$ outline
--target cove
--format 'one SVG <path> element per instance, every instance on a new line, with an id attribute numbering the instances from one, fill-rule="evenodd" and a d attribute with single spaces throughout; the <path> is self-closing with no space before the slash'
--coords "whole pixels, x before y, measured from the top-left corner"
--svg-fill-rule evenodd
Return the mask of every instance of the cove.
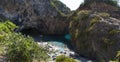
<path id="1" fill-rule="evenodd" d="M 59 35 L 55 36 L 47 35 L 43 35 L 33 36 L 34 40 L 37 42 L 43 42 L 41 41 L 45 42 L 48 42 L 56 46 L 60 47 L 59 51 L 65 51 L 66 47 L 67 48 L 73 51 L 74 48 L 71 46 L 70 42 L 71 38 L 70 34 L 65 34 L 67 35 L 60 36 L 62 35 L 58 36 Z M 89 59 L 82 57 L 78 55 L 75 55 L 73 58 L 78 60 L 78 62 L 86 62 L 91 61 Z"/>
<path id="2" fill-rule="evenodd" d="M 65 46 L 65 45 L 70 47 L 70 44 L 71 36 L 68 34 L 64 35 L 42 35 L 32 36 L 36 42 L 42 42 L 40 41 L 46 42 L 50 42 L 56 45 L 57 46 L 63 46 L 61 47 Z"/>
<path id="3" fill-rule="evenodd" d="M 70 34 L 60 35 L 47 35 L 35 34 L 30 32 L 30 34 L 28 31 L 26 35 L 26 30 L 23 34 L 27 36 L 27 35 L 31 36 L 34 40 L 34 41 L 38 43 L 42 43 L 43 42 L 44 43 L 45 42 L 53 44 L 55 46 L 59 47 L 60 48 L 59 51 L 65 51 L 66 49 L 67 48 L 72 51 L 74 52 L 73 48 L 74 50 L 73 45 L 72 47 L 70 43 L 71 39 L 71 35 Z M 78 60 L 78 62 L 85 62 L 89 61 L 89 59 L 79 56 L 81 55 L 75 54 L 73 57 L 73 58 Z M 68 51 L 67 53 L 69 53 Z"/>

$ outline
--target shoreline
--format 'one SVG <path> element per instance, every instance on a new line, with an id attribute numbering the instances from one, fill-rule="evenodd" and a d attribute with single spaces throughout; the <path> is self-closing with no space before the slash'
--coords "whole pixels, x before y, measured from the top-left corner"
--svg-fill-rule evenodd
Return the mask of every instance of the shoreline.
<path id="1" fill-rule="evenodd" d="M 78 62 L 92 62 L 92 61 L 85 58 L 78 56 L 80 57 L 75 57 L 76 53 L 68 48 L 67 45 L 64 47 L 62 47 L 58 46 L 51 42 L 38 42 L 37 41 L 38 45 L 42 45 L 44 48 L 48 48 L 49 52 L 47 53 L 49 56 L 51 61 L 50 62 L 54 61 L 53 62 L 55 61 L 53 60 L 55 60 L 57 56 L 62 55 L 66 55 L 64 56 L 70 57 L 74 59 Z M 59 43 L 60 43 L 60 42 L 59 41 Z"/>

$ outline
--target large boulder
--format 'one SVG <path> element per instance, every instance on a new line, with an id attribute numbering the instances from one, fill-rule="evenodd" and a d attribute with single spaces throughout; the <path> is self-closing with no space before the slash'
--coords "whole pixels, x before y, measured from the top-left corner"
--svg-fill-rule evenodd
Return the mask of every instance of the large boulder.
<path id="1" fill-rule="evenodd" d="M 72 39 L 71 38 L 71 43 L 75 49 L 77 53 L 78 52 L 81 55 L 85 57 L 87 57 L 94 60 L 97 60 L 97 62 L 107 62 L 111 60 L 114 60 L 116 57 L 118 51 L 120 51 L 120 20 L 116 19 L 117 18 L 110 17 L 110 15 L 108 13 L 102 12 L 101 13 L 99 12 L 90 11 L 86 10 L 82 10 L 78 12 L 76 12 L 70 17 L 70 21 L 71 19 L 69 26 L 70 32 Z"/>
<path id="2" fill-rule="evenodd" d="M 38 32 L 42 34 L 65 34 L 67 31 L 66 32 L 67 28 L 66 28 L 68 23 L 67 22 L 65 19 L 67 14 L 71 13 L 70 12 L 70 9 L 65 6 L 64 4 L 57 0 L 0 0 L 0 17 L 3 17 L 1 18 L 0 18 L 1 20 L 4 19 L 8 19 L 12 20 L 15 24 L 19 25 L 21 27 L 16 31 L 30 31 L 28 30 L 32 31 L 32 33 L 37 31 Z"/>

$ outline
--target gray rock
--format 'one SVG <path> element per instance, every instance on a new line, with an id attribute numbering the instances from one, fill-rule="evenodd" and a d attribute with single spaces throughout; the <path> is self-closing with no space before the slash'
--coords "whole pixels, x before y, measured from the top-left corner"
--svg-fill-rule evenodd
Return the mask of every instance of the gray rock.
<path id="1" fill-rule="evenodd" d="M 68 8 L 63 4 L 60 1 L 56 0 L 1 0 L 0 3 L 0 16 L 1 14 L 4 18 L 5 16 L 5 19 L 9 19 L 13 21 L 16 24 L 20 26 L 21 26 L 19 30 L 18 28 L 18 31 L 25 31 L 23 30 L 29 31 L 29 30 L 33 32 L 37 31 L 43 34 L 61 34 L 66 33 L 67 21 L 64 19 L 66 19 L 65 16 L 66 15 L 70 13 L 70 9 Z"/>
<path id="2" fill-rule="evenodd" d="M 117 54 L 117 53 L 115 52 L 120 51 L 120 20 L 116 19 L 117 18 L 107 17 L 102 17 L 103 15 L 100 16 L 99 14 L 91 13 L 92 12 L 88 13 L 89 12 L 85 11 L 83 13 L 80 11 L 78 15 L 78 16 L 82 14 L 82 15 L 85 15 L 87 13 L 88 16 L 84 19 L 80 17 L 79 16 L 76 22 L 73 18 L 72 24 L 71 22 L 70 25 L 70 34 L 72 35 L 72 39 L 71 43 L 74 47 L 76 51 L 77 52 L 81 55 L 84 55 L 82 56 L 87 57 L 94 60 L 97 60 L 97 62 L 106 61 L 104 62 L 109 62 L 110 60 L 114 60 L 114 58 L 115 58 Z M 73 15 L 71 18 L 74 17 Z"/>

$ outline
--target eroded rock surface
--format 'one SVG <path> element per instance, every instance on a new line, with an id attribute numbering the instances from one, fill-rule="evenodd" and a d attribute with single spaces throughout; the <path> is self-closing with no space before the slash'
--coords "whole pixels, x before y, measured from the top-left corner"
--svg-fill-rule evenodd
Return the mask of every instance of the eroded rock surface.
<path id="1" fill-rule="evenodd" d="M 81 10 L 83 11 L 80 11 L 72 16 L 71 15 L 71 20 L 69 28 L 70 28 L 70 33 L 72 36 L 71 44 L 73 45 L 76 51 L 77 52 L 81 55 L 82 55 L 91 59 L 99 60 L 97 61 L 99 62 L 103 61 L 107 62 L 111 60 L 114 60 L 116 57 L 117 53 L 120 49 L 120 20 L 116 19 L 117 18 L 109 17 L 111 16 L 107 13 L 103 13 L 90 11 L 86 10 Z"/>
<path id="2" fill-rule="evenodd" d="M 44 34 L 62 34 L 66 33 L 67 28 L 65 27 L 67 27 L 67 23 L 65 19 L 65 15 L 69 14 L 70 13 L 70 9 L 68 8 L 63 4 L 59 1 L 55 0 L 0 0 L 0 14 L 1 20 L 4 19 L 9 19 L 11 20 L 18 25 L 21 26 L 19 30 L 17 31 L 21 31 L 25 29 L 26 30 L 31 30 L 31 29 L 36 31 L 36 30 L 41 33 Z"/>

